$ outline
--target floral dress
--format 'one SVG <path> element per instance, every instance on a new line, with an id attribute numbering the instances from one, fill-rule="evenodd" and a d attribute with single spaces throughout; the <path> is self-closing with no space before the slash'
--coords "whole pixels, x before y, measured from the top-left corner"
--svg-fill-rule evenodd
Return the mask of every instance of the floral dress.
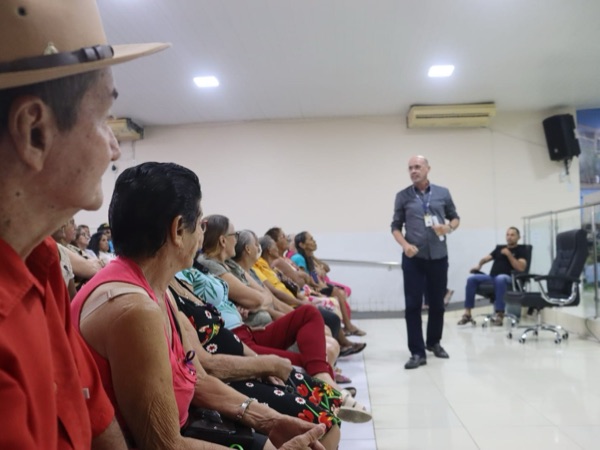
<path id="1" fill-rule="evenodd" d="M 228 384 L 242 394 L 256 399 L 283 414 L 297 417 L 316 424 L 323 423 L 328 429 L 341 423 L 334 412 L 341 406 L 341 393 L 322 381 L 293 370 L 283 386 L 269 383 L 265 380 L 252 379 L 232 382 Z M 203 301 L 178 279 L 174 279 L 169 288 L 178 307 L 190 320 L 197 332 L 200 342 L 209 353 L 218 353 L 243 356 L 244 348 L 242 343 L 234 333 L 225 327 L 220 313 L 212 304 Z M 189 269 L 177 275 L 187 281 L 192 277 L 194 292 L 215 293 L 221 290 L 210 284 L 223 282 L 219 278 L 206 274 L 201 274 L 197 269 Z M 205 282 L 198 282 L 201 278 Z M 191 300 L 192 296 L 196 301 Z"/>

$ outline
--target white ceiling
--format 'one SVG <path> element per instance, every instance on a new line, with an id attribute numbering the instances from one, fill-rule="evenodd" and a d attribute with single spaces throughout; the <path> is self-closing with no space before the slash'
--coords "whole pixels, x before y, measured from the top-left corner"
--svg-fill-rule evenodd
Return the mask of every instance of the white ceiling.
<path id="1" fill-rule="evenodd" d="M 114 71 L 120 95 L 113 112 L 148 125 L 276 119 L 377 115 L 405 115 L 411 104 L 427 104 L 495 101 L 499 111 L 542 110 L 565 106 L 581 108 L 600 107 L 600 0 L 98 0 L 110 44 L 162 41 L 171 42 L 174 47 L 160 54 L 116 67 Z M 430 64 L 455 64 L 455 74 L 446 80 L 426 77 Z M 204 91 L 195 87 L 191 78 L 200 75 L 217 75 L 222 86 Z"/>

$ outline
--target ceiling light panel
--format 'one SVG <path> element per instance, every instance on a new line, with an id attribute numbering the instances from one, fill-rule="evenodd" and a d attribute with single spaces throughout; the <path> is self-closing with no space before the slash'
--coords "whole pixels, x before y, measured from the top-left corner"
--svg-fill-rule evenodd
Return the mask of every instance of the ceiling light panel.
<path id="1" fill-rule="evenodd" d="M 429 77 L 447 77 L 451 76 L 453 72 L 455 67 L 452 65 L 434 65 L 430 67 L 428 74 Z"/>
<path id="2" fill-rule="evenodd" d="M 199 87 L 202 88 L 218 87 L 219 85 L 219 81 L 216 77 L 212 76 L 203 76 L 201 77 L 196 77 L 193 79 L 195 84 Z"/>

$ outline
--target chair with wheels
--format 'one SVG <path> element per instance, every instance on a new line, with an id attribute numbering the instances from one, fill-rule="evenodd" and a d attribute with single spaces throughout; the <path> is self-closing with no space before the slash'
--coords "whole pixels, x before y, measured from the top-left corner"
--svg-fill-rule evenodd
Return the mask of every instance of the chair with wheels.
<path id="1" fill-rule="evenodd" d="M 556 255 L 548 275 L 543 276 L 530 274 L 521 274 L 514 277 L 515 283 L 522 287 L 525 281 L 530 280 L 537 283 L 540 292 L 516 291 L 507 292 L 505 296 L 505 303 L 507 304 L 530 307 L 537 309 L 537 323 L 525 329 L 518 341 L 524 344 L 529 334 L 537 336 L 541 330 L 553 332 L 557 344 L 568 337 L 568 332 L 558 325 L 547 324 L 542 322 L 541 313 L 542 308 L 576 306 L 580 301 L 579 285 L 581 276 L 588 254 L 588 244 L 585 230 L 576 229 L 557 234 L 556 240 Z M 512 339 L 512 333 L 508 332 L 507 337 Z"/>

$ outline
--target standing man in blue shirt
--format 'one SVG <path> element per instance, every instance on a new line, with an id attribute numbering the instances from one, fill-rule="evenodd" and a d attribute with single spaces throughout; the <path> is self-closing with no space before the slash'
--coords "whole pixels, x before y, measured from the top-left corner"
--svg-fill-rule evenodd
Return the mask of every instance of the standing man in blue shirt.
<path id="1" fill-rule="evenodd" d="M 439 358 L 450 358 L 440 343 L 442 336 L 445 307 L 444 298 L 447 288 L 448 257 L 447 253 L 446 236 L 456 230 L 461 223 L 448 188 L 431 184 L 428 179 L 430 168 L 428 161 L 424 156 L 414 156 L 409 159 L 408 170 L 413 184 L 396 195 L 393 220 L 391 226 L 392 234 L 403 250 L 402 264 L 406 307 L 405 312 L 410 359 L 405 365 L 405 369 L 413 369 L 426 364 L 426 349 Z M 423 296 L 426 292 L 429 302 L 429 309 L 426 342 L 423 337 L 421 312 Z"/>

